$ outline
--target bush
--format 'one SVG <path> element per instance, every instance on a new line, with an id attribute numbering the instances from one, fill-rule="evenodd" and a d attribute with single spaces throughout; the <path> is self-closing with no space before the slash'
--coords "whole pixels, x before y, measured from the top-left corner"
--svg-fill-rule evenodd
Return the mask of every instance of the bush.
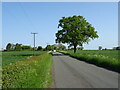
<path id="1" fill-rule="evenodd" d="M 37 51 L 38 49 L 38 51 L 43 49 L 42 46 L 38 46 Z"/>

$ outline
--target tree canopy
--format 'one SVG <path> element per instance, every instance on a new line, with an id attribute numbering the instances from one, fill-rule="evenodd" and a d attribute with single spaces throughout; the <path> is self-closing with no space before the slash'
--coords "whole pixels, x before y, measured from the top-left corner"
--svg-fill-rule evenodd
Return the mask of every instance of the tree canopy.
<path id="1" fill-rule="evenodd" d="M 47 45 L 45 49 L 50 51 L 51 49 L 52 51 L 52 45 Z"/>
<path id="2" fill-rule="evenodd" d="M 12 49 L 12 44 L 10 43 L 8 43 L 6 47 L 6 51 L 7 49 L 8 51 Z"/>
<path id="3" fill-rule="evenodd" d="M 38 46 L 37 50 L 42 50 L 43 49 L 42 46 Z"/>
<path id="4" fill-rule="evenodd" d="M 33 48 L 30 46 L 24 45 L 17 43 L 16 44 L 8 43 L 6 47 L 6 50 L 9 51 L 16 51 L 27 50 L 31 50 Z"/>
<path id="5" fill-rule="evenodd" d="M 22 48 L 21 46 L 22 50 L 32 50 L 32 47 L 31 46 L 23 45 L 22 44 Z"/>
<path id="6" fill-rule="evenodd" d="M 76 48 L 78 45 L 81 46 L 84 44 L 82 43 L 87 43 L 91 40 L 89 39 L 94 39 L 100 37 L 97 35 L 97 31 L 95 31 L 95 28 L 88 22 L 87 21 L 83 16 L 77 16 L 75 15 L 71 17 L 61 17 L 63 18 L 59 20 L 58 28 L 60 28 L 62 29 L 57 31 L 59 32 L 56 33 L 57 40 L 56 38 L 56 43 L 61 43 L 59 42 L 64 43 L 68 43 L 70 47 L 71 46 L 74 46 L 74 53 L 76 52 Z"/>

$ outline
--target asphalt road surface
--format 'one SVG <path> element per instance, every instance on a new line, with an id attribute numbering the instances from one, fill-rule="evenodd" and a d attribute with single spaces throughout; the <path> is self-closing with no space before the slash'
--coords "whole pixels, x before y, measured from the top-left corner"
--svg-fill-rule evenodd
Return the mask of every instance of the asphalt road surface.
<path id="1" fill-rule="evenodd" d="M 54 88 L 118 88 L 118 73 L 101 68 L 94 65 L 90 64 L 87 63 L 73 58 L 66 55 L 60 54 L 62 53 L 54 52 L 53 55 L 53 74 L 54 84 Z"/>

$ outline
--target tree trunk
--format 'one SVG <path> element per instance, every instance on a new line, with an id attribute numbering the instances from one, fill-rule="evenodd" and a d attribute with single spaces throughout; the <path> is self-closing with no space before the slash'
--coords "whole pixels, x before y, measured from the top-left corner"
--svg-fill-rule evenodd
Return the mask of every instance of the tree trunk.
<path id="1" fill-rule="evenodd" d="M 74 45 L 74 53 L 76 53 L 76 45 Z"/>

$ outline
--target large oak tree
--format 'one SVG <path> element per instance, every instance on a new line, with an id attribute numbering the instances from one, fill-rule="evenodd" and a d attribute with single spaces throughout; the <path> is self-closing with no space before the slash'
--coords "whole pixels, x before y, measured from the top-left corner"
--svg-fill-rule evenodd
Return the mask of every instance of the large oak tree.
<path id="1" fill-rule="evenodd" d="M 71 46 L 74 46 L 74 54 L 76 51 L 76 49 L 78 45 L 81 46 L 84 44 L 82 43 L 87 43 L 91 40 L 89 39 L 94 39 L 100 37 L 97 35 L 97 31 L 95 31 L 95 28 L 88 22 L 87 22 L 83 16 L 77 16 L 75 15 L 71 17 L 61 17 L 63 18 L 59 20 L 58 28 L 60 28 L 62 29 L 57 31 L 59 32 L 56 33 L 57 40 L 56 38 L 56 43 L 67 43 Z"/>

